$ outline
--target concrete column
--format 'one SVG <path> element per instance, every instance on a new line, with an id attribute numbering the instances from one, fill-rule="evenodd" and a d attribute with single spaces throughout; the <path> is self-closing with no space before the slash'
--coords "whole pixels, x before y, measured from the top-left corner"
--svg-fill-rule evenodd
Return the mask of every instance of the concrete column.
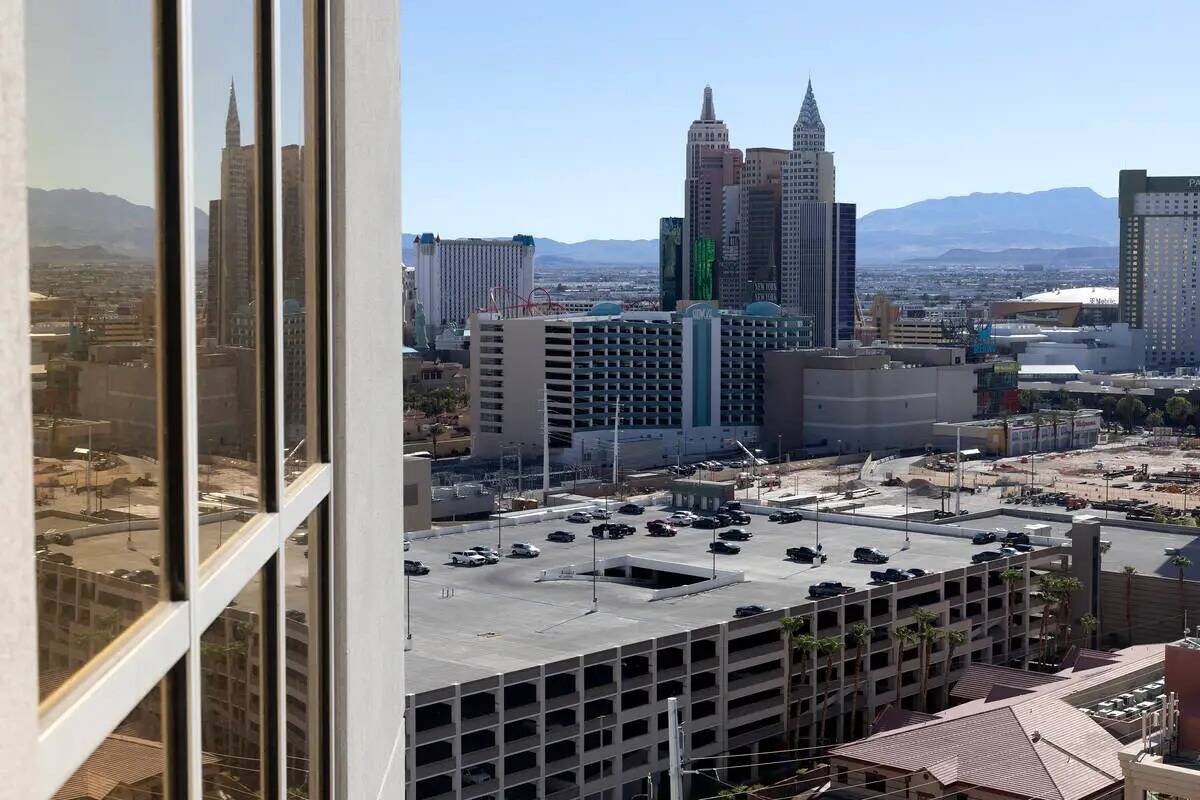
<path id="1" fill-rule="evenodd" d="M 1068 535 L 1072 543 L 1071 554 L 1071 575 L 1079 580 L 1083 588 L 1072 597 L 1071 604 L 1072 620 L 1067 620 L 1074 630 L 1077 620 L 1085 614 L 1094 613 L 1099 609 L 1100 573 L 1100 543 L 1101 523 L 1099 518 L 1091 515 L 1078 515 L 1073 518 L 1073 523 Z M 1099 642 L 1093 641 L 1088 643 L 1090 647 L 1096 648 Z M 1093 632 L 1093 640 L 1097 636 Z"/>

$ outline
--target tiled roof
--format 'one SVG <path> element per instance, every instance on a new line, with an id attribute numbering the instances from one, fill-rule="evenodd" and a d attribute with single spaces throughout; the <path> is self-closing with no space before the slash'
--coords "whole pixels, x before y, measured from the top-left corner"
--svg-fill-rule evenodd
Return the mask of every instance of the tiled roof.
<path id="1" fill-rule="evenodd" d="M 1053 682 L 1066 680 L 1066 678 L 1050 674 L 1034 672 L 1007 667 L 974 662 L 969 664 L 963 675 L 951 690 L 951 697 L 956 700 L 973 700 L 987 697 L 995 685 L 1000 685 L 1024 689 L 1035 688 Z"/>
<path id="2" fill-rule="evenodd" d="M 134 786 L 145 781 L 162 775 L 165 767 L 162 743 L 127 735 L 110 734 L 75 773 L 53 796 L 53 800 L 101 800 L 107 797 L 120 786 Z M 216 764 L 219 759 L 205 752 L 202 756 L 202 765 Z"/>
<path id="3" fill-rule="evenodd" d="M 973 691 L 987 691 L 982 697 L 940 712 L 935 719 L 878 734 L 833 750 L 834 755 L 912 772 L 925 769 L 945 787 L 960 783 L 1041 800 L 1079 800 L 1120 782 L 1122 773 L 1117 754 L 1123 745 L 1100 725 L 1069 702 L 1071 696 L 1162 664 L 1164 645 L 1145 645 L 1128 648 L 1115 655 L 1084 651 L 1075 658 L 1075 665 L 1053 676 L 1040 675 L 1040 685 L 1012 686 L 1013 677 L 1003 668 L 971 669 Z M 1003 684 L 986 678 L 1005 678 Z"/>
<path id="4" fill-rule="evenodd" d="M 936 719 L 935 715 L 903 709 L 890 704 L 882 709 L 876 716 L 871 726 L 872 733 L 878 733 Z"/>

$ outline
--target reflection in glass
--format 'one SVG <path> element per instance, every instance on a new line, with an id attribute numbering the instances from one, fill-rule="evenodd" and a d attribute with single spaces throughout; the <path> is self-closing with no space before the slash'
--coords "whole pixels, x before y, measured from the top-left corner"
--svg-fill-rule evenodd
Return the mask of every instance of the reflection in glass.
<path id="1" fill-rule="evenodd" d="M 282 192 L 283 344 L 285 451 L 285 475 L 288 483 L 302 472 L 309 462 L 306 419 L 307 359 L 306 342 L 308 257 L 305 196 L 304 143 L 305 128 L 304 83 L 303 3 L 299 0 L 282 0 L 280 7 L 280 102 L 281 182 Z"/>
<path id="2" fill-rule="evenodd" d="M 310 617 L 316 607 L 312 594 L 314 583 L 310 581 L 310 547 L 317 548 L 318 516 L 315 512 L 309 519 L 288 541 L 284 549 L 286 610 L 284 627 L 285 641 L 286 734 L 287 786 L 288 798 L 306 798 L 311 796 L 309 777 L 310 758 L 308 732 L 318 722 L 309 716 L 310 679 L 316 681 L 309 671 Z"/>
<path id="3" fill-rule="evenodd" d="M 209 555 L 259 509 L 257 434 L 259 407 L 257 341 L 257 268 L 260 242 L 254 137 L 253 4 L 228 0 L 193 3 L 194 125 L 195 169 L 194 204 L 205 225 L 197 224 L 198 298 L 197 406 L 200 496 L 200 509 L 204 523 L 219 523 L 219 535 L 202 542 L 201 556 Z"/>
<path id="4" fill-rule="evenodd" d="M 32 384 L 36 568 L 39 608 L 39 697 L 49 695 L 157 602 L 161 551 L 156 414 L 155 233 L 151 13 L 149 0 L 118 0 L 103 7 L 57 0 L 26 2 L 30 287 L 30 352 Z M 120 41 L 120 54 L 113 55 L 113 41 Z"/>
<path id="5" fill-rule="evenodd" d="M 259 715 L 262 688 L 261 633 L 262 583 L 260 573 L 252 579 L 228 608 L 222 612 L 201 636 L 200 645 L 202 749 L 220 756 L 220 769 L 205 775 L 203 796 L 245 800 L 262 797 L 262 778 L 260 766 L 261 721 Z"/>

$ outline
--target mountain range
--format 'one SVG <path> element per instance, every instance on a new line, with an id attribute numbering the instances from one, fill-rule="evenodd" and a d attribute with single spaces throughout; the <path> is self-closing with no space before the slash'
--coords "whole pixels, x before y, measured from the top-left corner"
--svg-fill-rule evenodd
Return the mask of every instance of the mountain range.
<path id="1" fill-rule="evenodd" d="M 1116 199 L 1103 197 L 1089 188 L 1062 188 L 1030 193 L 981 193 L 921 201 L 899 208 L 873 211 L 858 221 L 858 262 L 863 265 L 917 263 L 1040 263 L 1104 265 L 1115 264 L 1118 229 Z M 155 210 L 112 195 L 81 189 L 29 189 L 30 247 L 35 260 L 57 263 L 85 263 L 103 258 L 145 260 L 153 258 Z M 537 266 L 656 266 L 659 257 L 656 239 L 595 239 L 571 243 L 535 237 Z M 202 262 L 207 258 L 208 215 L 196 208 L 197 259 Z M 416 234 L 404 234 L 404 260 L 413 263 L 412 243 Z"/>

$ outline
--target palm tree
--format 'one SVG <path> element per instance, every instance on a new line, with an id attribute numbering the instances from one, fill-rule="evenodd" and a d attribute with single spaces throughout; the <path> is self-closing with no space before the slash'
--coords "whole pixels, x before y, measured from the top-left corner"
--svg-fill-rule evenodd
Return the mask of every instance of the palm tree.
<path id="1" fill-rule="evenodd" d="M 1016 592 L 1013 587 L 1024 582 L 1025 576 L 1024 570 L 1016 567 L 1010 567 L 1000 572 L 999 577 L 1008 585 L 1008 612 L 1006 616 L 1005 634 L 1006 638 L 1006 650 L 1011 644 L 1011 623 Z"/>
<path id="2" fill-rule="evenodd" d="M 872 629 L 862 621 L 852 625 L 848 630 L 848 635 L 855 648 L 855 683 L 852 701 L 852 708 L 850 738 L 854 738 L 858 727 L 858 706 L 864 668 L 863 660 L 864 650 L 870 641 Z"/>
<path id="3" fill-rule="evenodd" d="M 1135 566 L 1126 565 L 1121 569 L 1126 578 L 1125 597 L 1127 632 L 1127 645 L 1132 645 L 1132 609 L 1133 577 L 1138 571 Z"/>
<path id="4" fill-rule="evenodd" d="M 431 439 L 431 450 L 432 458 L 435 462 L 437 458 L 436 450 L 438 438 L 442 436 L 447 430 L 446 426 L 440 423 L 435 423 L 429 427 L 429 432 Z"/>
<path id="5" fill-rule="evenodd" d="M 793 717 L 791 709 L 791 686 L 793 666 L 792 654 L 799 633 L 807 627 L 807 619 L 788 616 L 780 620 L 780 625 L 784 650 L 784 695 L 785 717 L 785 737 L 790 743 L 792 736 Z"/>
<path id="6" fill-rule="evenodd" d="M 834 655 L 840 652 L 843 646 L 842 638 L 830 637 L 818 640 L 816 644 L 816 651 L 818 656 L 824 656 L 825 660 L 826 672 L 825 678 L 826 688 L 823 701 L 820 726 L 818 736 L 823 741 L 825 737 L 827 715 L 831 699 L 834 681 L 833 676 L 833 661 Z"/>
<path id="7" fill-rule="evenodd" d="M 1056 409 L 1051 409 L 1048 414 L 1052 427 L 1054 446 L 1050 449 L 1054 450 L 1058 450 L 1058 431 L 1061 420 L 1061 413 Z"/>
<path id="8" fill-rule="evenodd" d="M 1188 556 L 1181 554 L 1177 554 L 1170 559 L 1169 563 L 1178 570 L 1179 605 L 1181 621 L 1181 628 L 1184 624 L 1186 610 L 1185 595 L 1185 570 L 1192 565 L 1192 561 Z"/>
<path id="9" fill-rule="evenodd" d="M 1064 645 L 1069 644 L 1071 626 L 1072 622 L 1071 613 L 1072 600 L 1074 593 L 1082 591 L 1083 585 L 1079 579 L 1071 576 L 1062 576 L 1056 582 L 1059 615 L 1060 619 L 1059 624 L 1058 638 L 1062 639 Z"/>
<path id="10" fill-rule="evenodd" d="M 917 609 L 914 613 L 914 619 L 917 623 L 916 636 L 918 647 L 920 676 L 919 701 L 919 711 L 925 711 L 927 703 L 927 687 L 930 668 L 930 658 L 933 645 L 941 635 L 941 631 L 933 625 L 937 620 L 937 615 L 924 609 Z"/>
<path id="11" fill-rule="evenodd" d="M 895 681 L 896 698 L 895 702 L 897 709 L 901 708 L 902 669 L 904 648 L 915 640 L 915 633 L 912 628 L 905 626 L 896 626 L 891 631 L 891 638 L 896 644 L 896 655 L 895 664 L 896 668 Z"/>
<path id="12" fill-rule="evenodd" d="M 809 659 L 817 648 L 818 640 L 810 634 L 797 634 L 793 639 L 793 647 L 801 652 L 801 675 L 804 679 L 803 683 L 807 683 L 809 664 Z M 793 741 L 793 748 L 798 745 Z M 793 732 L 798 734 L 798 730 Z"/>
<path id="13" fill-rule="evenodd" d="M 1047 621 L 1057 595 L 1056 585 L 1058 578 L 1053 575 L 1047 574 L 1040 577 L 1039 588 L 1043 598 L 1043 602 L 1039 632 L 1040 652 L 1040 660 L 1043 664 L 1047 661 L 1046 631 Z"/>
<path id="14" fill-rule="evenodd" d="M 948 628 L 945 632 L 946 651 L 943 674 L 943 680 L 944 700 L 943 707 L 949 707 L 950 685 L 950 673 L 953 656 L 956 649 L 967 642 L 968 638 L 967 632 Z"/>
<path id="15" fill-rule="evenodd" d="M 1094 631 L 1099 627 L 1099 618 L 1093 614 L 1088 613 L 1081 616 L 1080 620 L 1080 624 L 1083 629 L 1084 635 L 1084 642 L 1089 643 Z"/>

